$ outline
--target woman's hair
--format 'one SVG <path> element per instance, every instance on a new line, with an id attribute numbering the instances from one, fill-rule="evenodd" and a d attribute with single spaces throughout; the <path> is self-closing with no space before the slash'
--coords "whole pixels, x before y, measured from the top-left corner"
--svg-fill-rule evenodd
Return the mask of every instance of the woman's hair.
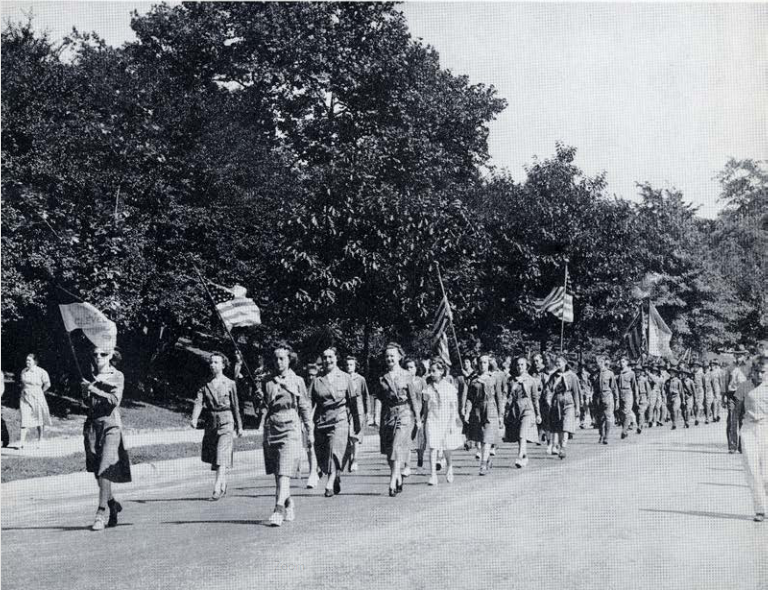
<path id="1" fill-rule="evenodd" d="M 222 360 L 224 369 L 228 369 L 230 365 L 229 360 L 224 353 L 223 353 L 219 351 L 212 351 L 209 356 L 209 363 L 212 358 L 217 357 L 221 358 Z"/>
<path id="2" fill-rule="evenodd" d="M 394 342 L 390 342 L 385 346 L 384 351 L 385 352 L 388 350 L 392 349 L 397 350 L 401 358 L 404 356 L 404 352 L 402 347 L 398 344 Z"/>
<path id="3" fill-rule="evenodd" d="M 522 355 L 519 355 L 515 360 L 515 364 L 521 360 L 525 361 L 526 365 L 526 367 L 529 367 L 530 366 L 530 362 L 526 356 Z"/>
<path id="4" fill-rule="evenodd" d="M 407 368 L 410 363 L 414 364 L 416 371 L 417 376 L 424 376 L 424 370 L 423 366 L 416 358 L 412 357 L 407 357 L 402 363 L 403 366 Z"/>
<path id="5" fill-rule="evenodd" d="M 445 363 L 442 359 L 438 357 L 434 357 L 430 362 L 430 368 L 437 367 L 441 370 L 443 378 L 448 374 L 448 369 Z"/>
<path id="6" fill-rule="evenodd" d="M 332 346 L 331 346 L 324 349 L 323 352 L 330 351 L 334 353 L 338 360 L 338 352 L 336 347 Z"/>
<path id="7" fill-rule="evenodd" d="M 34 353 L 28 353 L 26 356 L 26 358 L 30 358 L 36 363 L 34 364 L 38 364 L 38 358 L 36 354 Z"/>
<path id="8" fill-rule="evenodd" d="M 282 341 L 275 345 L 273 352 L 273 356 L 279 350 L 284 350 L 288 353 L 289 363 L 289 367 L 293 368 L 296 364 L 298 359 L 298 355 L 294 350 L 291 345 L 286 342 Z"/>

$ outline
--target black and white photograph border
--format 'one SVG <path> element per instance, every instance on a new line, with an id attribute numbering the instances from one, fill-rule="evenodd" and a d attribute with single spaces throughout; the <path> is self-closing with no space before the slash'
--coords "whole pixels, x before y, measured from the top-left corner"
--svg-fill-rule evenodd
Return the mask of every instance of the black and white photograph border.
<path id="1" fill-rule="evenodd" d="M 0 587 L 62 589 L 420 588 L 768 590 L 768 152 L 768 3 L 401 2 L 103 2 L 15 0 L 2 2 L 1 180 L 2 408 Z"/>

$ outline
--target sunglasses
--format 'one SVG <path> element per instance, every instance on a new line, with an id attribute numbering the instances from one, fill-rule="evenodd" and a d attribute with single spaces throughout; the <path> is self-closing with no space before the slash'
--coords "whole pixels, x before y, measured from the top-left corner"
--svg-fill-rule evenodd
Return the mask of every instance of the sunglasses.
<path id="1" fill-rule="evenodd" d="M 106 352 L 97 352 L 92 355 L 95 357 L 109 357 L 110 355 L 110 353 Z"/>

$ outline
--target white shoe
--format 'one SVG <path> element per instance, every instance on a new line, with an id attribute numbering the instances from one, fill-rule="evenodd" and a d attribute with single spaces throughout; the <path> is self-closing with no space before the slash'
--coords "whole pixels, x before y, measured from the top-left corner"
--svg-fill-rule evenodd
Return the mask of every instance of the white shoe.
<path id="1" fill-rule="evenodd" d="M 295 519 L 295 513 L 293 500 L 290 498 L 288 498 L 285 503 L 285 513 L 284 520 L 287 522 L 293 522 Z"/>
<path id="2" fill-rule="evenodd" d="M 309 475 L 306 486 L 309 489 L 314 489 L 317 485 L 319 481 L 319 477 L 317 473 L 318 472 L 313 472 Z"/>
<path id="3" fill-rule="evenodd" d="M 101 512 L 97 512 L 94 523 L 91 528 L 94 531 L 101 531 L 105 529 L 106 525 L 106 515 Z"/>
<path id="4" fill-rule="evenodd" d="M 451 484 L 454 480 L 454 478 L 453 467 L 451 466 L 448 470 L 446 474 L 446 481 Z"/>
<path id="5" fill-rule="evenodd" d="M 552 445 L 548 445 L 546 450 L 546 454 L 548 455 L 552 455 L 553 453 L 553 447 Z"/>
<path id="6" fill-rule="evenodd" d="M 271 516 L 269 520 L 269 525 L 274 527 L 278 527 L 282 525 L 284 520 L 284 508 L 280 506 L 276 506 L 274 511 Z"/>
<path id="7" fill-rule="evenodd" d="M 410 476 L 411 474 L 411 470 L 410 466 L 406 466 L 402 471 L 401 475 L 405 478 Z"/>
<path id="8" fill-rule="evenodd" d="M 496 449 L 492 447 L 490 450 L 490 456 L 495 456 L 496 454 Z"/>
<path id="9" fill-rule="evenodd" d="M 528 460 L 527 456 L 523 456 L 525 457 L 519 458 L 519 456 L 515 462 L 515 467 L 517 468 L 521 468 L 527 466 L 528 462 Z"/>
<path id="10" fill-rule="evenodd" d="M 475 455 L 475 459 L 480 460 L 481 458 L 481 452 L 478 450 Z"/>
<path id="11" fill-rule="evenodd" d="M 353 461 L 351 465 L 349 470 L 350 472 L 354 472 L 358 471 L 359 467 L 357 461 Z"/>
<path id="12" fill-rule="evenodd" d="M 428 481 L 428 485 L 433 486 L 437 485 L 438 483 L 438 479 L 436 474 L 432 474 L 430 477 L 430 479 Z"/>

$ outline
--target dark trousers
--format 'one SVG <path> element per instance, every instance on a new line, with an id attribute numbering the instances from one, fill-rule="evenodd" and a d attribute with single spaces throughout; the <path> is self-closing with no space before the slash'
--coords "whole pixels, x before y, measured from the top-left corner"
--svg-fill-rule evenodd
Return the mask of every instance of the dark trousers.
<path id="1" fill-rule="evenodd" d="M 726 403 L 727 413 L 726 430 L 728 449 L 731 451 L 735 451 L 739 450 L 740 421 L 741 407 L 742 402 L 734 398 L 728 397 Z"/>
<path id="2" fill-rule="evenodd" d="M 596 408 L 596 413 L 595 417 L 597 421 L 597 425 L 599 432 L 600 440 L 607 440 L 609 436 L 611 428 L 611 425 L 614 421 L 614 409 L 613 405 L 601 405 Z"/>

